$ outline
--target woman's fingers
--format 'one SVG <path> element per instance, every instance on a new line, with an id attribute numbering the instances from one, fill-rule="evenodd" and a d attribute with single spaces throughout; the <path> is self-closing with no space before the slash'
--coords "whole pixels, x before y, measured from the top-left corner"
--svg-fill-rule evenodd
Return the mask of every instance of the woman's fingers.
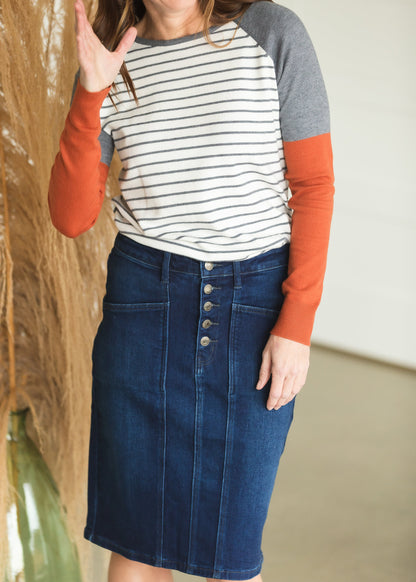
<path id="1" fill-rule="evenodd" d="M 76 0 L 74 5 L 75 11 L 75 29 L 78 34 L 83 34 L 85 31 L 85 25 L 88 20 L 86 16 L 85 7 L 82 0 Z"/>
<path id="2" fill-rule="evenodd" d="M 271 372 L 271 355 L 270 351 L 265 349 L 263 353 L 262 363 L 259 372 L 259 376 L 258 381 L 256 387 L 257 390 L 261 390 L 267 382 L 270 376 Z"/>
<path id="3" fill-rule="evenodd" d="M 294 397 L 301 389 L 305 383 L 309 365 L 309 356 L 310 350 L 309 346 L 277 336 L 271 335 L 263 351 L 262 358 L 262 362 L 259 374 L 259 379 L 256 388 L 259 389 L 263 388 L 269 378 L 271 372 L 272 378 L 267 403 L 266 405 L 268 410 L 277 409 L 291 401 Z"/>
<path id="4" fill-rule="evenodd" d="M 276 410 L 282 406 L 288 403 L 294 396 L 293 389 L 294 389 L 295 377 L 286 376 L 283 383 L 282 390 L 280 395 L 274 404 L 273 408 Z"/>
<path id="5" fill-rule="evenodd" d="M 285 376 L 284 371 L 280 370 L 278 366 L 274 365 L 272 369 L 272 378 L 270 390 L 268 400 L 266 405 L 268 410 L 272 410 L 276 405 L 280 398 L 284 389 L 285 381 Z"/>
<path id="6" fill-rule="evenodd" d="M 82 0 L 75 0 L 76 24 L 76 31 L 82 41 L 86 45 L 99 47 L 100 41 L 94 32 L 92 27 L 87 17 L 84 4 Z M 126 32 L 113 53 L 114 56 L 116 54 L 119 59 L 123 60 L 125 55 L 133 43 L 137 35 L 137 31 L 135 27 L 130 27 Z"/>
<path id="7" fill-rule="evenodd" d="M 78 58 L 82 67 L 88 68 L 91 64 L 93 60 L 93 55 L 91 51 L 91 44 L 93 40 L 92 35 L 95 36 L 86 16 L 85 8 L 82 0 L 76 0 L 75 4 L 76 24 L 77 22 L 76 31 L 76 35 L 78 54 Z"/>
<path id="8" fill-rule="evenodd" d="M 89 22 L 86 14 L 84 5 L 82 0 L 76 0 L 75 8 L 77 27 L 77 39 L 83 42 L 86 47 L 94 47 L 98 48 L 102 44 L 98 38 L 94 32 L 90 23 Z"/>
<path id="9" fill-rule="evenodd" d="M 122 38 L 114 52 L 123 60 L 126 54 L 133 44 L 137 36 L 137 31 L 135 27 L 130 27 L 126 32 Z"/>
<path id="10" fill-rule="evenodd" d="M 111 85 L 119 72 L 126 54 L 132 46 L 137 35 L 136 27 L 130 27 L 126 32 L 120 42 L 116 50 L 112 52 L 105 47 L 97 36 L 88 20 L 83 0 L 75 0 L 76 33 L 78 60 L 80 65 L 80 83 L 89 91 L 99 91 Z"/>

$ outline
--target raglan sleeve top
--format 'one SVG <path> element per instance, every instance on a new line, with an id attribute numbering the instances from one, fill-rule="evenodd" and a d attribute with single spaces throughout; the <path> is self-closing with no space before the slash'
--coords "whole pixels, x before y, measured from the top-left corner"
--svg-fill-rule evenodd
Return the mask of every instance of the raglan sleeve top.
<path id="1" fill-rule="evenodd" d="M 334 181 L 327 95 L 318 61 L 308 33 L 299 18 L 290 10 L 270 2 L 261 1 L 252 4 L 243 17 L 240 25 L 271 59 L 274 65 L 280 110 L 280 121 L 286 171 L 285 175 L 291 194 L 288 204 L 292 212 L 288 276 L 281 286 L 285 299 L 271 334 L 309 345 L 316 311 L 321 299 L 326 264 L 333 205 Z M 81 84 L 76 74 L 71 104 L 60 139 L 59 148 L 51 173 L 48 195 L 48 202 L 52 223 L 64 235 L 74 238 L 91 228 L 97 219 L 104 199 L 106 181 L 115 145 L 110 134 L 101 129 L 100 109 L 111 88 L 89 93 Z"/>
<path id="2" fill-rule="evenodd" d="M 288 276 L 282 286 L 285 299 L 277 321 L 271 333 L 309 345 L 316 311 L 322 295 L 334 199 L 334 176 L 328 99 L 318 59 L 310 38 L 302 22 L 293 11 L 277 6 L 278 19 L 273 5 L 265 2 L 253 5 L 253 10 L 243 25 L 274 61 L 279 98 L 281 130 L 287 171 L 286 175 L 292 195 L 288 204 L 292 210 L 291 237 Z M 275 22 L 272 32 L 269 22 Z"/>

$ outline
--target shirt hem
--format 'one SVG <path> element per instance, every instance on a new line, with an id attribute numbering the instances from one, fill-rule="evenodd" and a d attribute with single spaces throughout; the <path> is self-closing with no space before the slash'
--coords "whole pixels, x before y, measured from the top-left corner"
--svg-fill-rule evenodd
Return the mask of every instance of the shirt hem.
<path id="1" fill-rule="evenodd" d="M 156 239 L 137 234 L 118 230 L 121 234 L 143 245 L 167 252 L 178 254 L 200 261 L 240 261 L 257 257 L 271 250 L 279 248 L 290 242 L 290 236 L 284 234 L 279 241 L 280 244 L 274 244 L 268 245 L 257 252 L 243 251 L 223 254 L 216 252 L 211 252 L 194 249 L 170 243 L 168 241 Z"/>

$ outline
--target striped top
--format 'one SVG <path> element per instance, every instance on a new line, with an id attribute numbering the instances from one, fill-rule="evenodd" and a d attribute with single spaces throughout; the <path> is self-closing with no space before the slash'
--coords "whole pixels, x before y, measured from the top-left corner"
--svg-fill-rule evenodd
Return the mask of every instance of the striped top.
<path id="1" fill-rule="evenodd" d="M 143 244 L 186 255 L 199 260 L 240 260 L 249 258 L 290 241 L 291 210 L 288 206 L 288 186 L 284 177 L 285 165 L 279 117 L 279 104 L 273 61 L 251 36 L 234 23 L 211 30 L 211 38 L 216 43 L 226 44 L 225 48 L 216 48 L 198 36 L 175 42 L 148 44 L 139 38 L 126 56 L 126 64 L 135 86 L 139 101 L 138 108 L 121 79 L 117 79 L 117 112 L 107 96 L 100 111 L 102 130 L 112 137 L 122 163 L 122 170 L 119 176 L 121 195 L 113 198 L 116 225 L 121 232 Z"/>
<path id="2" fill-rule="evenodd" d="M 220 47 L 208 43 L 202 33 L 170 40 L 137 39 L 124 58 L 139 100 L 137 105 L 120 75 L 116 76 L 115 108 L 110 99 L 110 87 L 95 93 L 88 92 L 79 84 L 79 70 L 76 76 L 70 109 L 51 176 L 48 200 L 54 225 L 69 236 L 77 236 L 94 224 L 102 204 L 109 165 L 116 148 L 122 164 L 119 180 L 121 194 L 112 199 L 115 223 L 121 233 L 143 244 L 196 259 L 214 261 L 247 259 L 290 242 L 289 275 L 282 287 L 286 299 L 272 333 L 309 344 L 315 312 L 321 298 L 333 204 L 333 175 L 327 95 L 315 51 L 304 25 L 292 11 L 272 2 L 259 1 L 251 4 L 240 21 L 210 28 L 210 39 Z"/>
<path id="3" fill-rule="evenodd" d="M 172 40 L 153 41 L 137 37 L 125 60 L 139 99 L 138 108 L 120 75 L 116 79 L 116 110 L 107 95 L 100 110 L 101 126 L 109 141 L 109 156 L 116 147 L 123 165 L 119 179 L 121 195 L 113 198 L 115 223 L 121 232 L 141 243 L 201 260 L 243 260 L 290 242 L 292 212 L 288 205 L 289 196 L 280 117 L 279 87 L 277 73 L 279 65 L 259 42 L 261 20 L 255 12 L 264 2 L 250 7 L 239 26 L 235 21 L 210 30 L 211 40 L 222 48 L 210 45 L 201 33 Z M 288 20 L 293 31 L 289 43 L 299 42 L 299 35 L 308 36 L 294 13 L 274 5 L 273 22 L 269 21 L 270 31 L 288 37 Z M 321 132 L 329 130 L 326 107 L 320 115 L 323 121 Z M 315 66 L 307 71 L 308 79 L 321 75 L 316 61 Z M 319 87 L 317 96 L 325 103 L 324 88 Z"/>

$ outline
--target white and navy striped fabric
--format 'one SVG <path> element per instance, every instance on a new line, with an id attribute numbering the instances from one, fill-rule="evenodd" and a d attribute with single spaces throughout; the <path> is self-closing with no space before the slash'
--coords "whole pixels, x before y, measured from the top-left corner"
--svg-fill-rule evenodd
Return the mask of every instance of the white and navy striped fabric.
<path id="1" fill-rule="evenodd" d="M 223 46 L 214 47 L 200 34 L 172 40 L 156 41 L 138 38 L 126 56 L 125 62 L 135 86 L 139 102 L 138 107 L 119 75 L 116 79 L 117 93 L 114 97 L 117 111 L 107 95 L 100 112 L 102 160 L 109 164 L 115 147 L 123 164 L 119 179 L 121 194 L 112 199 L 115 222 L 120 232 L 143 244 L 200 260 L 243 260 L 281 246 L 290 241 L 291 213 L 282 140 L 278 83 L 276 76 L 277 64 L 253 36 L 235 22 L 211 29 L 211 40 Z M 293 13 L 283 8 L 285 15 Z M 255 3 L 246 13 L 254 10 Z"/>

